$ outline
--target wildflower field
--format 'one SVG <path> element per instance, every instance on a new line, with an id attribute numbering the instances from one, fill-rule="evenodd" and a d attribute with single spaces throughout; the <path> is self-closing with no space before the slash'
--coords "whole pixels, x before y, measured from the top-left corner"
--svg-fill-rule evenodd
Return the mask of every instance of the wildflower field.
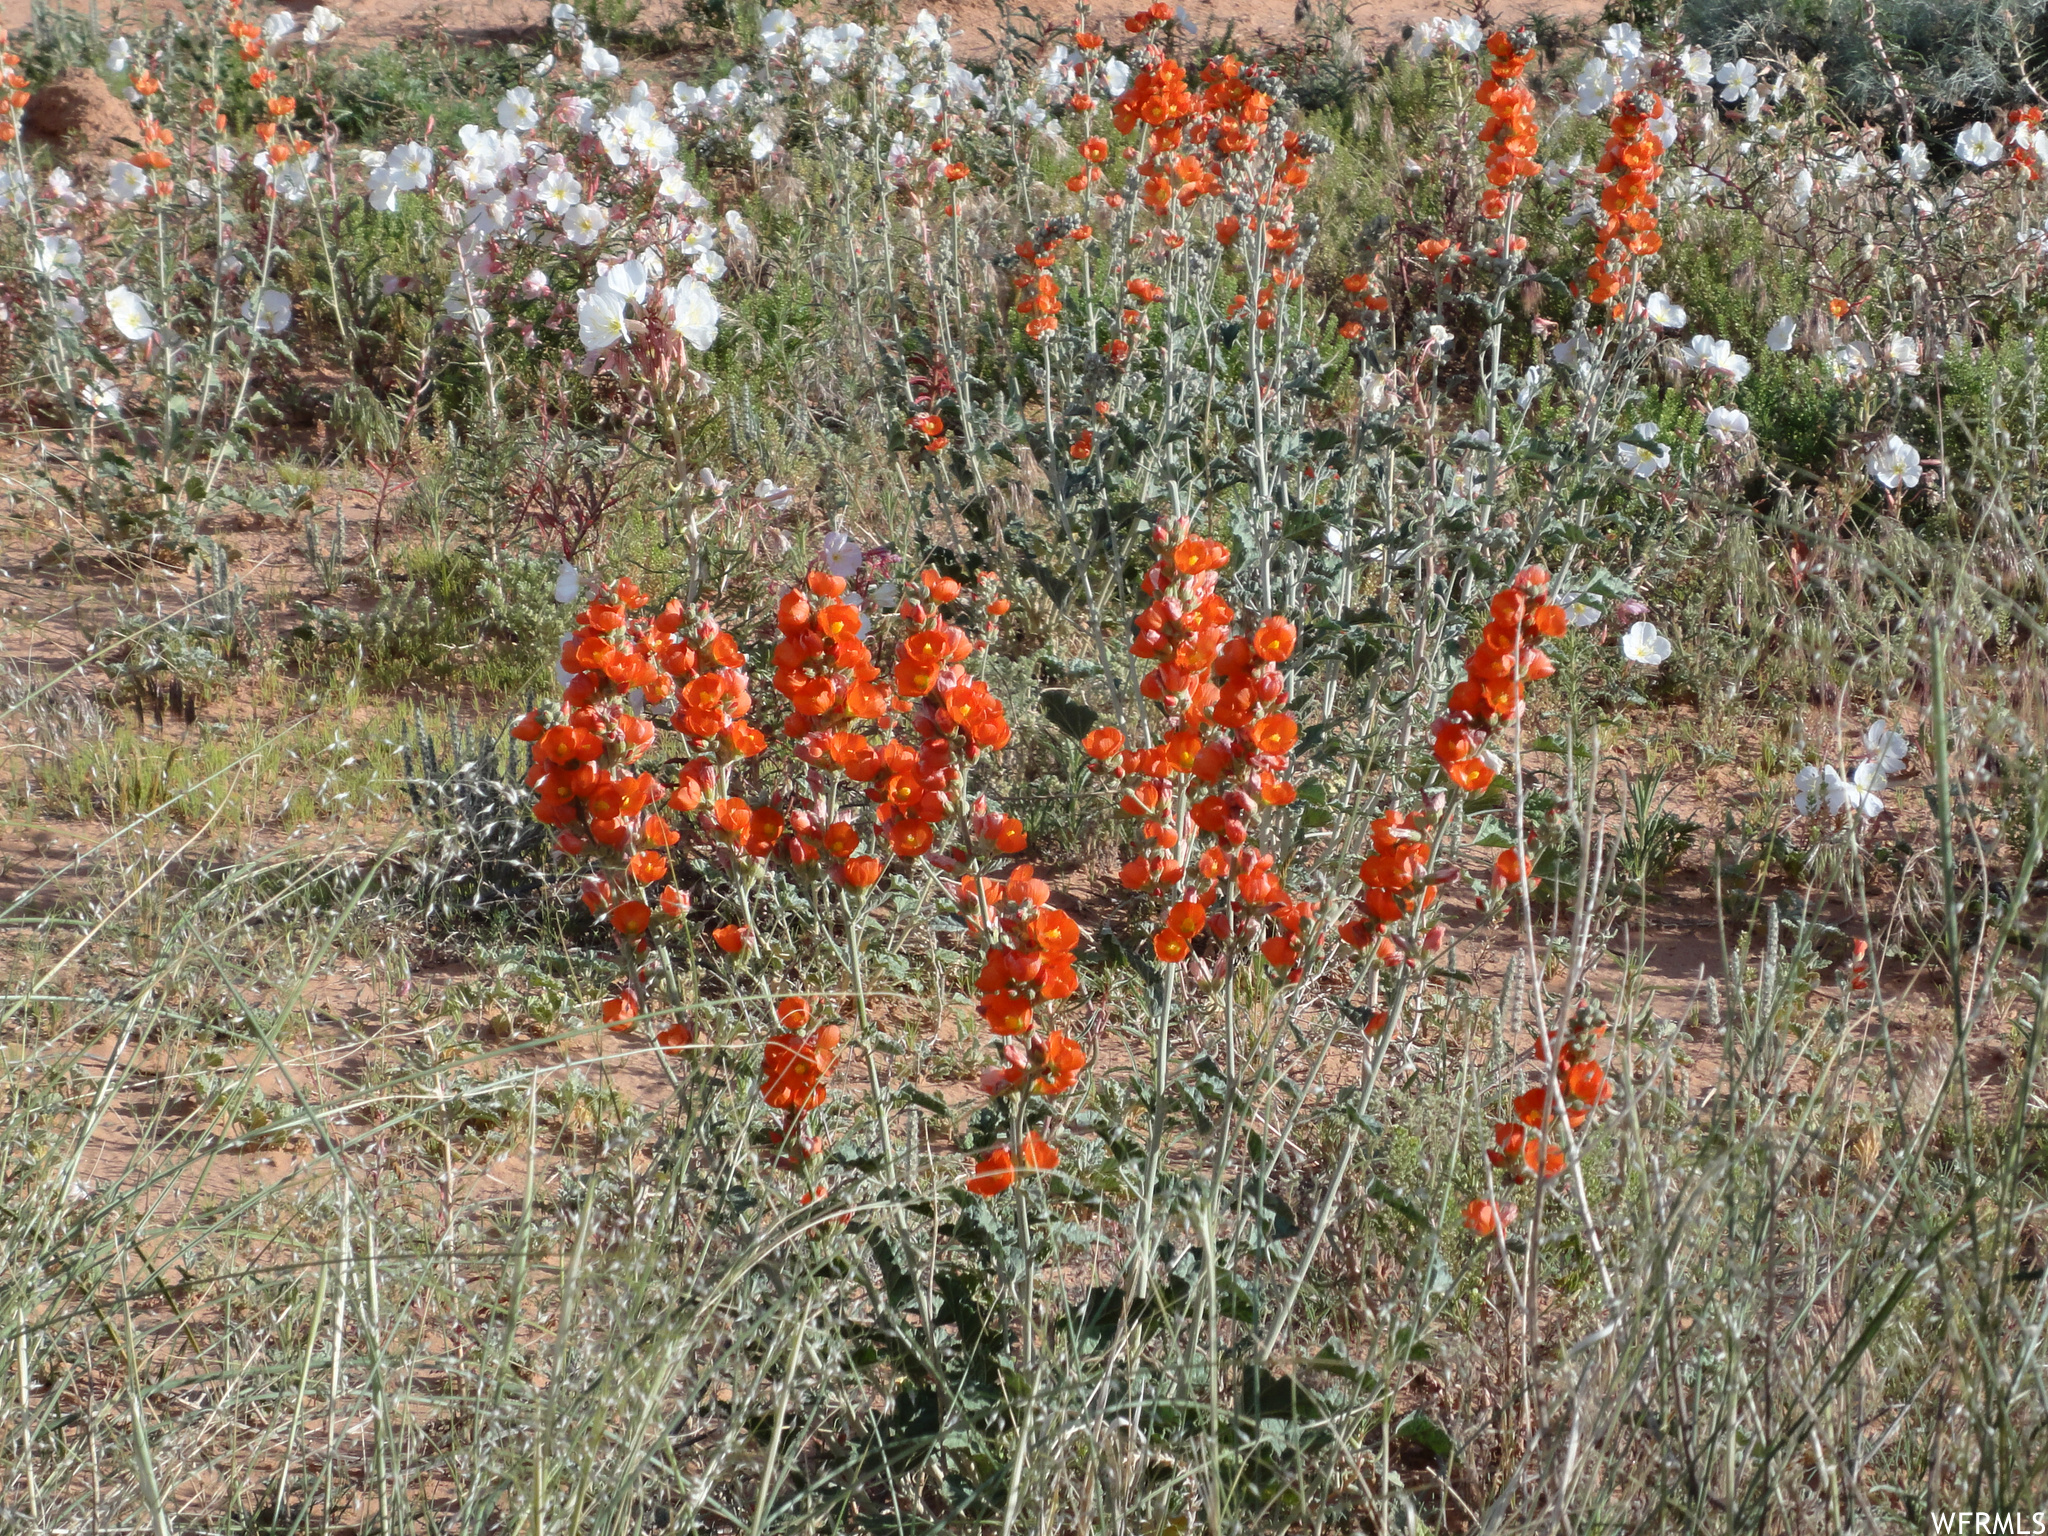
<path id="1" fill-rule="evenodd" d="M 2048 1110 L 2039 1071 L 2048 980 L 2048 380 L 2044 7 L 1613 5 L 1605 15 L 1475 11 L 1372 33 L 1335 8 L 1250 36 L 1181 8 L 834 13 L 698 0 L 657 23 L 617 0 L 476 34 L 198 0 L 130 14 L 37 7 L 0 55 L 0 1531 L 202 1533 L 1896 1532 L 2040 1529 L 2048 1503 Z"/>

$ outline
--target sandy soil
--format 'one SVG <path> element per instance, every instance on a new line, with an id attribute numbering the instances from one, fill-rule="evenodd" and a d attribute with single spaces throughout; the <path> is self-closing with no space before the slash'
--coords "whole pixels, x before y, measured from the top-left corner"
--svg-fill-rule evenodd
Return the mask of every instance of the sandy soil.
<path id="1" fill-rule="evenodd" d="M 334 6 L 348 21 L 342 41 L 356 45 L 400 39 L 422 39 L 438 31 L 458 40 L 482 43 L 505 41 L 532 33 L 544 26 L 549 6 L 546 0 L 357 0 Z M 1277 42 L 1298 35 L 1297 22 L 1307 17 L 1318 0 L 1186 0 L 1190 17 L 1206 34 L 1232 29 L 1239 38 Z M 1349 7 L 1349 16 L 1367 49 L 1375 50 L 1401 38 L 1404 27 L 1438 14 L 1463 14 L 1468 7 L 1453 0 L 1431 5 L 1425 0 L 1360 0 Z M 991 0 L 967 0 L 934 9 L 951 15 L 964 52 L 985 48 L 984 30 L 995 31 L 998 10 Z M 646 0 L 637 24 L 654 29 L 683 18 L 684 0 Z M 1597 0 L 1568 0 L 1544 8 L 1562 16 L 1589 20 L 1601 10 Z M 32 0 L 0 0 L 0 21 L 12 28 L 28 23 Z M 1495 13 L 1510 18 L 1531 7 L 1511 2 Z M 152 0 L 142 8 L 151 12 L 183 9 Z M 1103 16 L 1117 15 L 1119 5 L 1097 6 Z M 1040 6 L 1043 15 L 1058 15 L 1059 6 Z M 311 6 L 295 3 L 291 8 L 304 14 Z M 252 4 L 251 10 L 269 11 L 269 4 Z M 898 6 L 907 17 L 918 7 Z"/>

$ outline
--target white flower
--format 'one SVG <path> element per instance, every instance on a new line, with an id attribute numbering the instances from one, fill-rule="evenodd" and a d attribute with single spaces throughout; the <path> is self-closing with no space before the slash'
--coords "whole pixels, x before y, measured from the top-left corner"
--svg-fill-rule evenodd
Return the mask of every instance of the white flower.
<path id="1" fill-rule="evenodd" d="M 110 43 L 103 68 L 107 73 L 120 75 L 127 73 L 132 57 L 131 47 L 125 35 L 119 35 Z"/>
<path id="2" fill-rule="evenodd" d="M 1688 322 L 1688 312 L 1661 291 L 1651 293 L 1646 302 L 1646 313 L 1652 324 L 1664 329 L 1680 329 Z"/>
<path id="3" fill-rule="evenodd" d="M 580 246 L 591 246 L 601 236 L 609 221 L 609 213 L 603 206 L 591 203 L 576 203 L 562 218 L 565 236 L 573 243 Z"/>
<path id="4" fill-rule="evenodd" d="M 1582 599 L 1571 599 L 1565 605 L 1568 628 L 1588 628 L 1600 622 L 1603 617 L 1603 610 Z"/>
<path id="5" fill-rule="evenodd" d="M 76 328 L 84 323 L 86 312 L 82 303 L 75 295 L 65 293 L 57 296 L 50 306 L 55 321 L 60 329 Z"/>
<path id="6" fill-rule="evenodd" d="M 1468 55 L 1475 53 L 1484 45 L 1485 34 L 1476 18 L 1462 17 L 1447 22 L 1443 31 L 1444 40 L 1448 45 Z"/>
<path id="7" fill-rule="evenodd" d="M 1901 374 L 1916 375 L 1920 372 L 1922 351 L 1920 341 L 1902 333 L 1893 333 L 1886 342 L 1886 356 Z"/>
<path id="8" fill-rule="evenodd" d="M 721 311 L 718 303 L 709 286 L 695 277 L 685 276 L 663 294 L 670 312 L 670 325 L 685 341 L 701 350 L 707 350 L 715 344 Z"/>
<path id="9" fill-rule="evenodd" d="M 292 316 L 292 301 L 289 294 L 280 290 L 267 289 L 245 301 L 241 310 L 243 318 L 250 323 L 257 334 L 268 335 L 280 335 L 290 328 Z"/>
<path id="10" fill-rule="evenodd" d="M 81 401 L 90 409 L 96 418 L 110 419 L 120 414 L 121 390 L 112 383 L 107 381 L 95 381 L 84 386 L 80 392 Z"/>
<path id="11" fill-rule="evenodd" d="M 316 46 L 338 32 L 344 24 L 344 18 L 324 5 L 315 5 L 304 30 L 303 41 L 309 47 Z"/>
<path id="12" fill-rule="evenodd" d="M 858 573 L 865 553 L 857 543 L 843 532 L 835 531 L 826 536 L 821 545 L 822 567 L 831 575 L 849 580 Z"/>
<path id="13" fill-rule="evenodd" d="M 581 49 L 580 66 L 586 77 L 599 79 L 616 77 L 620 72 L 620 60 L 614 55 L 585 38 Z"/>
<path id="14" fill-rule="evenodd" d="M 405 142 L 392 149 L 383 166 L 393 176 L 397 190 L 424 190 L 430 181 L 434 165 L 434 156 L 431 148 L 416 142 Z"/>
<path id="15" fill-rule="evenodd" d="M 1654 423 L 1638 423 L 1634 430 L 1641 442 L 1625 440 L 1617 444 L 1615 451 L 1618 464 L 1629 471 L 1635 479 L 1648 480 L 1670 465 L 1670 449 L 1668 445 L 1655 443 L 1657 429 Z"/>
<path id="16" fill-rule="evenodd" d="M 798 18 L 788 9 L 772 9 L 764 15 L 761 22 L 761 37 L 769 53 L 776 53 L 797 37 L 799 29 Z"/>
<path id="17" fill-rule="evenodd" d="M 1921 479 L 1921 459 L 1916 449 L 1894 433 L 1872 449 L 1866 459 L 1866 467 L 1872 479 L 1887 490 L 1916 487 Z"/>
<path id="18" fill-rule="evenodd" d="M 1722 85 L 1721 98 L 1724 102 L 1736 103 L 1753 93 L 1759 78 L 1757 66 L 1745 59 L 1739 59 L 1720 66 L 1713 79 Z"/>
<path id="19" fill-rule="evenodd" d="M 587 353 L 596 353 L 628 339 L 626 298 L 617 292 L 602 287 L 585 291 L 578 298 L 577 313 L 579 337 Z"/>
<path id="20" fill-rule="evenodd" d="M 1718 375 L 1736 383 L 1742 382 L 1752 368 L 1747 359 L 1735 351 L 1729 341 L 1706 335 L 1695 335 L 1691 340 L 1686 356 L 1690 366 L 1699 371 Z"/>
<path id="21" fill-rule="evenodd" d="M 1815 183 L 1811 170 L 1802 167 L 1793 178 L 1791 190 L 1791 198 L 1794 206 L 1803 209 L 1810 203 Z"/>
<path id="22" fill-rule="evenodd" d="M 1621 637 L 1620 648 L 1624 658 L 1631 662 L 1652 667 L 1659 665 L 1672 654 L 1672 647 L 1669 639 L 1661 635 L 1649 621 L 1643 620 L 1632 625 Z"/>
<path id="23" fill-rule="evenodd" d="M 551 73 L 559 61 L 558 55 L 551 51 L 540 57 L 528 73 L 533 78 L 543 78 Z"/>
<path id="24" fill-rule="evenodd" d="M 506 91 L 496 109 L 497 120 L 502 129 L 528 134 L 541 125 L 541 115 L 535 105 L 536 98 L 532 89 L 525 86 L 516 86 Z"/>
<path id="25" fill-rule="evenodd" d="M 1585 331 L 1576 331 L 1552 347 L 1551 354 L 1554 362 L 1561 367 L 1570 367 L 1576 362 L 1590 360 L 1597 350 L 1597 343 Z"/>
<path id="26" fill-rule="evenodd" d="M 262 22 L 262 34 L 266 42 L 273 45 L 288 40 L 298 32 L 299 24 L 296 18 L 290 11 L 278 10 Z"/>
<path id="27" fill-rule="evenodd" d="M 155 321 L 149 308 L 143 299 L 125 286 L 119 286 L 108 291 L 105 297 L 105 303 L 110 317 L 117 330 L 128 340 L 139 341 L 150 338 L 155 332 Z"/>
<path id="28" fill-rule="evenodd" d="M 774 153 L 777 143 L 775 132 L 769 124 L 762 122 L 754 125 L 747 134 L 746 141 L 752 158 L 757 161 L 765 160 Z"/>
<path id="29" fill-rule="evenodd" d="M 553 171 L 543 178 L 534 189 L 536 200 L 548 214 L 560 218 L 582 202 L 581 184 L 578 178 L 566 171 Z"/>
<path id="30" fill-rule="evenodd" d="M 1883 803 L 1876 791 L 1885 788 L 1885 779 L 1875 762 L 1867 761 L 1858 765 L 1849 780 L 1841 787 L 1841 798 L 1846 809 L 1854 810 L 1866 818 L 1874 818 L 1883 811 Z"/>
<path id="31" fill-rule="evenodd" d="M 757 247 L 756 237 L 738 209 L 730 209 L 725 213 L 723 221 L 727 240 L 736 248 L 745 252 L 753 252 Z"/>
<path id="32" fill-rule="evenodd" d="M 1608 27 L 1601 42 L 1602 51 L 1611 58 L 1629 60 L 1641 59 L 1643 53 L 1643 40 L 1639 31 L 1626 23 L 1617 23 Z"/>
<path id="33" fill-rule="evenodd" d="M 1708 412 L 1705 421 L 1706 430 L 1715 441 L 1723 446 L 1731 446 L 1741 438 L 1749 435 L 1750 425 L 1746 413 L 1732 407 L 1715 407 Z"/>
<path id="34" fill-rule="evenodd" d="M 1869 344 L 1859 339 L 1837 342 L 1825 355 L 1824 360 L 1831 377 L 1838 382 L 1852 383 L 1864 377 L 1875 364 L 1876 354 Z"/>
<path id="35" fill-rule="evenodd" d="M 1602 56 L 1594 55 L 1585 61 L 1575 81 L 1575 109 L 1581 116 L 1595 116 L 1607 108 L 1620 85 L 1618 77 L 1608 61 Z"/>
<path id="36" fill-rule="evenodd" d="M 583 36 L 585 28 L 576 7 L 561 0 L 550 9 L 550 22 L 555 30 L 573 39 Z"/>
<path id="37" fill-rule="evenodd" d="M 126 161 L 116 161 L 109 165 L 106 196 L 112 201 L 122 203 L 134 201 L 146 193 L 150 186 L 150 179 L 141 169 Z"/>
<path id="38" fill-rule="evenodd" d="M 1786 316 L 1779 319 L 1772 327 L 1766 337 L 1766 345 L 1769 350 L 1780 353 L 1789 352 L 1793 343 L 1796 325 L 1792 317 Z"/>
<path id="39" fill-rule="evenodd" d="M 1976 168 L 1983 169 L 1998 162 L 2005 157 L 2005 150 L 1990 127 L 1982 122 L 1975 122 L 1965 128 L 1955 142 L 1954 149 L 1957 158 Z"/>
<path id="40" fill-rule="evenodd" d="M 32 257 L 34 269 L 41 274 L 54 277 L 73 277 L 81 270 L 83 260 L 81 247 L 75 239 L 60 235 L 43 235 Z"/>
<path id="41" fill-rule="evenodd" d="M 1860 764 L 1851 777 L 1845 778 L 1833 765 L 1806 765 L 1795 777 L 1793 807 L 1798 814 L 1811 815 L 1824 810 L 1828 815 L 1838 817 L 1852 810 L 1866 818 L 1875 818 L 1883 810 L 1883 802 L 1874 791 L 1884 787 L 1884 780 L 1873 762 Z"/>
<path id="42" fill-rule="evenodd" d="M 597 287 L 619 295 L 631 304 L 644 305 L 651 292 L 650 278 L 660 275 L 659 271 L 649 272 L 650 263 L 659 268 L 659 259 L 650 252 L 645 259 L 635 258 L 608 265 L 601 265 Z"/>
<path id="43" fill-rule="evenodd" d="M 1926 147 L 1922 142 L 1915 141 L 1901 145 L 1898 151 L 1898 161 L 1901 172 L 1910 181 L 1919 182 L 1925 179 L 1930 169 L 1929 155 Z"/>
<path id="44" fill-rule="evenodd" d="M 1714 82 L 1714 67 L 1710 51 L 1699 47 L 1685 49 L 1679 58 L 1680 67 L 1686 79 L 1695 86 L 1704 89 Z"/>
<path id="45" fill-rule="evenodd" d="M 313 175 L 318 166 L 318 154 L 316 150 L 291 159 L 279 166 L 273 166 L 267 156 L 258 159 L 257 164 L 278 197 L 291 204 L 305 200 L 311 189 Z"/>
<path id="46" fill-rule="evenodd" d="M 1877 717 L 1865 733 L 1864 744 L 1880 776 L 1888 779 L 1902 768 L 1912 749 L 1909 738 L 1893 730 L 1885 717 Z"/>

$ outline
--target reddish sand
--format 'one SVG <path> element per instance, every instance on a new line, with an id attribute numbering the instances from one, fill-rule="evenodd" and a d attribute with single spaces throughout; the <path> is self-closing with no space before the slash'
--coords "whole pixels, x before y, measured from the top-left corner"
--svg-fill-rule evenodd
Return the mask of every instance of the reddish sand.
<path id="1" fill-rule="evenodd" d="M 545 24 L 549 4 L 542 0 L 447 0 L 423 4 L 415 0 L 356 0 L 332 6 L 347 20 L 340 41 L 357 45 L 394 39 L 423 38 L 437 29 L 463 41 L 502 41 L 534 32 Z M 1234 28 L 1239 37 L 1277 41 L 1298 35 L 1297 18 L 1307 18 L 1319 0 L 1186 0 L 1190 19 L 1208 33 Z M 1358 0 L 1348 11 L 1366 49 L 1376 50 L 1401 37 L 1403 27 L 1436 14 L 1461 15 L 1467 7 L 1453 0 L 1436 6 L 1411 0 Z M 932 7 L 952 16 L 962 52 L 973 53 L 987 48 L 983 33 L 996 27 L 997 9 L 989 0 L 966 0 L 965 4 Z M 683 12 L 682 0 L 647 0 L 639 16 L 640 25 L 658 26 Z M 0 0 L 0 20 L 10 27 L 26 26 L 33 0 Z M 1587 0 L 1570 0 L 1549 10 L 1590 19 L 1600 8 Z M 1119 4 L 1097 4 L 1094 9 L 1105 18 L 1120 14 Z M 249 13 L 258 16 L 278 7 L 250 0 Z M 1516 15 L 1526 7 L 1514 3 L 1500 8 L 1501 15 Z M 301 0 L 290 7 L 303 18 L 311 4 Z M 147 3 L 141 8 L 150 12 L 178 7 Z M 830 8 L 807 4 L 798 9 L 823 11 Z"/>

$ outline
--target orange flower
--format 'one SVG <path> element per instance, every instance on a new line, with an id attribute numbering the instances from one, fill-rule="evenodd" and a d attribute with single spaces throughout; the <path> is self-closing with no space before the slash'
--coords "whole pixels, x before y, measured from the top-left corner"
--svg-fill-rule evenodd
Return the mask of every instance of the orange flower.
<path id="1" fill-rule="evenodd" d="M 1512 1223 L 1517 1213 L 1517 1208 L 1512 1205 L 1501 1206 L 1498 1202 L 1475 1198 L 1464 1207 L 1463 1220 L 1467 1228 L 1482 1238 L 1490 1237 Z"/>
<path id="2" fill-rule="evenodd" d="M 840 1036 L 838 1027 L 826 1024 L 807 1037 L 797 1032 L 799 1024 L 771 1037 L 764 1047 L 762 1097 L 771 1108 L 801 1113 L 821 1106 L 826 1098 L 825 1080 L 835 1063 Z M 807 1020 L 809 1007 L 793 997 L 782 1002 L 798 1004 Z"/>
<path id="3" fill-rule="evenodd" d="M 729 954 L 738 954 L 751 943 L 752 938 L 751 929 L 738 925 L 728 924 L 713 930 L 712 938 L 719 948 Z"/>
<path id="4" fill-rule="evenodd" d="M 986 1198 L 1005 1192 L 1014 1182 L 1014 1163 L 1008 1148 L 999 1147 L 992 1150 L 975 1163 L 975 1175 L 966 1180 L 966 1188 L 972 1194 Z"/>
<path id="5" fill-rule="evenodd" d="M 967 1180 L 966 1189 L 978 1196 L 991 1197 L 1009 1189 L 1014 1182 L 1016 1165 L 1008 1148 L 998 1146 L 975 1163 L 975 1175 Z M 1059 1160 L 1057 1150 L 1034 1130 L 1026 1133 L 1020 1148 L 1025 1168 L 1043 1172 L 1057 1167 Z"/>

